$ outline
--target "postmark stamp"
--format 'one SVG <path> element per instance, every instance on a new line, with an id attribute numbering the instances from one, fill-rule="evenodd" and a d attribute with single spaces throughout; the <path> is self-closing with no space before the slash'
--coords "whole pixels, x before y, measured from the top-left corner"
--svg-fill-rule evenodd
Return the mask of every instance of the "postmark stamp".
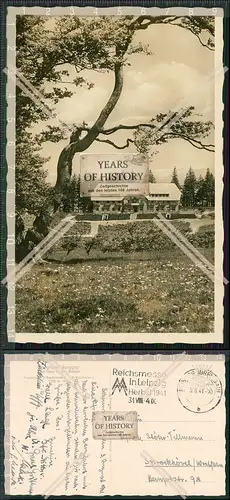
<path id="1" fill-rule="evenodd" d="M 93 439 L 138 439 L 138 425 L 137 412 L 133 411 L 98 411 L 93 413 L 92 421 L 93 427 Z"/>
<path id="2" fill-rule="evenodd" d="M 189 411 L 196 413 L 205 413 L 214 409 L 220 402 L 223 394 L 222 385 L 218 377 L 211 370 L 198 367 L 187 371 L 179 380 L 177 388 L 177 392 L 178 398 L 183 407 Z"/>

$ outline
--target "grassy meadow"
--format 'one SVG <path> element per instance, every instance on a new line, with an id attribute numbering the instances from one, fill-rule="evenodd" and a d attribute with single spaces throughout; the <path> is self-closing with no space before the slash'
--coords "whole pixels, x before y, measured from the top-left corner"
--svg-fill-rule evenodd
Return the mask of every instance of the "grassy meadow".
<path id="1" fill-rule="evenodd" d="M 176 247 L 170 250 L 135 252 L 106 254 L 94 249 L 89 256 L 79 250 L 74 251 L 66 258 L 66 252 L 60 251 L 56 256 L 56 260 L 43 264 L 35 264 L 29 272 L 18 281 L 16 288 L 16 332 L 48 332 L 76 332 L 111 332 L 162 332 L 162 342 L 164 332 L 177 332 L 186 334 L 186 332 L 213 332 L 214 314 L 214 285 L 193 262 Z M 213 263 L 213 248 L 202 248 L 201 251 L 209 261 Z"/>

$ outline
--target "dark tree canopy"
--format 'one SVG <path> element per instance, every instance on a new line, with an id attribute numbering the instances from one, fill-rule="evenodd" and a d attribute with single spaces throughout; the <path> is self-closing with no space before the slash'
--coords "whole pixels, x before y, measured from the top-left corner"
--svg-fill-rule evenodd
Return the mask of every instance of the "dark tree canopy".
<path id="1" fill-rule="evenodd" d="M 150 169 L 149 174 L 149 183 L 156 183 L 156 180 L 154 175 L 152 171 Z"/>
<path id="2" fill-rule="evenodd" d="M 184 207 L 189 207 L 206 208 L 215 206 L 215 179 L 213 175 L 208 168 L 204 177 L 200 175 L 197 180 L 194 172 L 191 167 L 190 167 L 185 177 L 184 184 L 182 189 L 182 193 L 181 202 Z"/>
<path id="3" fill-rule="evenodd" d="M 194 207 L 196 204 L 196 176 L 194 170 L 190 167 L 186 175 L 183 187 L 181 201 L 183 206 L 188 207 Z"/>
<path id="4" fill-rule="evenodd" d="M 181 188 L 181 187 L 178 177 L 178 175 L 176 167 L 174 167 L 172 175 L 171 183 L 177 184 L 176 185 L 180 190 Z"/>

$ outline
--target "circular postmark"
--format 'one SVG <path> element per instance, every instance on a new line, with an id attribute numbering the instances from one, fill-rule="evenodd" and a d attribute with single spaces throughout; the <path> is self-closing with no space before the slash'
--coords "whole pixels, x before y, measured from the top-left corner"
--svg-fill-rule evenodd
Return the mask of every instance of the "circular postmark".
<path id="1" fill-rule="evenodd" d="M 211 370 L 197 367 L 189 370 L 179 380 L 177 388 L 177 392 L 178 398 L 183 407 L 192 412 L 197 413 L 204 413 L 212 410 L 218 405 L 222 397 L 222 385 L 218 377 Z"/>

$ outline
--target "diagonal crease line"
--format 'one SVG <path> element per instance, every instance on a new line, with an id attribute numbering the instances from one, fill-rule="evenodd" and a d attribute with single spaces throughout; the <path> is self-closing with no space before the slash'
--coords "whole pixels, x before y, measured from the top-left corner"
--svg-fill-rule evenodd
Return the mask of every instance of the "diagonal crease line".
<path id="1" fill-rule="evenodd" d="M 14 66 L 4 67 L 3 71 L 8 77 L 16 83 L 21 80 L 32 92 L 35 96 L 39 97 L 42 102 L 42 100 L 46 101 L 47 99 L 26 77 L 16 68 L 12 67 Z M 49 108 L 48 104 L 44 103 L 47 107 L 48 108 Z M 52 110 L 50 107 L 49 111 L 52 112 Z M 9 71 L 13 72 L 11 73 L 13 74 L 9 74 Z"/>
<path id="2" fill-rule="evenodd" d="M 15 275 L 17 280 L 32 267 L 36 263 L 32 261 L 27 264 L 27 263 L 32 257 L 36 257 L 38 253 L 40 257 L 50 249 L 54 244 L 56 242 L 74 225 L 76 221 L 74 217 L 67 217 L 60 222 L 30 253 L 20 262 L 16 268 L 16 273 L 13 269 L 2 281 L 2 285 L 9 281 L 9 278 L 15 279 Z M 66 223 L 66 225 L 63 229 L 63 227 Z"/>
<path id="3" fill-rule="evenodd" d="M 154 219 L 153 219 L 156 224 L 173 242 L 191 259 L 203 272 L 209 279 L 215 283 L 215 277 L 213 273 L 206 267 L 202 264 L 200 260 L 198 260 L 193 253 L 189 251 L 187 247 L 176 237 L 172 234 L 170 230 L 168 230 L 162 222 L 158 220 Z"/>
<path id="4" fill-rule="evenodd" d="M 180 361 L 171 363 L 173 364 L 169 366 L 171 367 L 169 367 L 163 372 L 162 373 L 160 377 L 158 378 L 164 378 L 164 380 L 170 376 L 171 376 L 171 375 L 180 365 L 183 360 Z M 186 353 L 184 353 L 184 358 L 186 355 Z"/>
<path id="5" fill-rule="evenodd" d="M 57 118 L 58 116 L 56 112 L 46 103 L 47 99 L 47 97 L 45 96 L 33 85 L 31 83 L 18 69 L 16 69 L 16 73 L 17 77 L 16 81 L 17 85 L 19 80 L 20 81 L 24 82 L 27 87 L 31 90 L 32 95 L 35 97 L 37 96 L 40 100 L 36 100 L 37 104 L 40 105 L 44 105 L 47 109 L 48 114 L 53 118 Z M 58 118 L 59 123 L 63 125 L 71 132 L 72 132 L 72 127 L 64 122 Z M 24 87 L 24 92 L 25 90 L 28 94 L 26 87 Z"/>
<path id="6" fill-rule="evenodd" d="M 42 496 L 44 496 L 45 499 L 48 499 L 51 493 L 62 483 L 64 479 L 66 474 L 70 474 L 74 471 L 74 467 L 80 465 L 84 458 L 84 457 L 85 456 L 80 454 L 80 457 L 73 462 L 69 470 L 68 469 L 64 471 L 63 472 L 62 474 L 58 476 L 54 482 L 49 486 L 46 489 L 43 493 Z"/>
<path id="7" fill-rule="evenodd" d="M 188 239 L 184 237 L 180 231 L 173 226 L 173 224 L 168 221 L 162 214 L 158 214 L 159 220 L 160 218 L 167 227 L 168 225 L 169 230 L 177 236 L 193 253 L 197 255 L 200 260 L 214 273 L 215 272 L 215 268 L 213 264 L 207 260 L 203 254 L 195 247 L 190 243 Z"/>
<path id="8" fill-rule="evenodd" d="M 45 101 L 48 99 L 33 85 L 32 85 L 30 81 L 16 68 L 15 72 L 18 82 L 18 79 L 22 81 L 32 92 L 35 95 L 33 96 L 37 96 L 42 102 L 42 100 Z M 54 116 L 56 116 L 56 114 L 49 105 L 45 102 L 45 105 L 53 115 Z"/>
<path id="9" fill-rule="evenodd" d="M 55 233 L 61 229 L 65 224 L 67 222 L 73 218 L 67 217 L 61 221 L 60 222 L 56 227 L 52 229 L 44 239 L 33 249 L 31 251 L 17 266 L 17 271 L 19 271 L 30 259 L 31 258 L 35 256 L 39 251 L 51 238 L 55 236 Z M 7 280 L 7 278 L 11 276 L 11 275 L 15 276 L 15 271 L 13 271 L 6 276 L 2 281 L 3 284 L 5 284 Z"/>
<path id="10" fill-rule="evenodd" d="M 76 390 L 77 387 L 79 394 L 80 392 L 82 396 L 83 394 L 83 392 L 81 387 L 78 381 L 78 377 L 75 378 L 75 379 L 64 372 L 59 365 L 57 361 L 53 360 L 50 360 L 50 356 L 49 353 L 46 353 L 45 357 L 47 358 L 47 362 L 50 367 L 55 369 L 55 371 L 59 373 L 63 379 L 64 380 L 66 381 Z M 91 396 L 90 395 L 87 391 L 85 394 L 86 399 L 87 399 Z"/>
<path id="11" fill-rule="evenodd" d="M 173 489 L 179 493 L 181 497 L 185 500 L 186 498 L 187 493 L 185 489 L 181 486 L 180 485 L 176 485 L 172 482 L 170 483 Z M 160 466 L 155 466 L 152 464 L 153 469 L 161 475 L 163 479 L 168 478 L 166 479 L 170 479 L 171 477 L 166 470 L 165 470 Z M 146 451 L 145 450 L 141 453 L 141 457 L 145 459 L 147 458 L 148 460 L 153 461 L 153 459 L 150 454 Z"/>
<path id="12" fill-rule="evenodd" d="M 13 72 L 18 75 L 16 82 L 19 87 L 24 90 L 27 95 L 38 105 L 49 115 L 47 116 L 57 117 L 57 114 L 46 105 L 43 104 L 42 101 L 46 100 L 46 97 L 41 94 L 18 69 L 15 72 L 13 67 Z M 172 112 L 171 117 L 167 117 L 155 128 L 154 133 L 156 134 L 168 125 L 171 124 L 183 115 L 184 109 L 181 110 L 179 114 L 177 112 L 183 104 L 188 105 L 187 100 L 188 96 L 185 98 L 181 99 L 178 104 L 178 105 L 173 108 Z M 223 67 L 222 65 L 217 69 L 204 78 L 205 83 L 211 81 L 223 70 L 225 75 L 229 68 L 227 66 Z M 71 127 L 59 119 L 59 122 L 63 125 L 70 131 L 72 130 Z M 19 81 L 19 77 L 32 91 L 32 93 Z M 193 95 L 195 89 L 190 91 L 189 95 Z M 7 75 L 8 73 L 7 67 L 3 70 Z M 15 78 L 10 75 L 7 76 L 15 81 Z M 39 96 L 39 101 L 35 96 Z"/>
<path id="13" fill-rule="evenodd" d="M 75 221 L 71 221 L 50 241 L 38 252 L 40 253 L 36 252 L 40 258 L 41 257 L 62 237 L 63 237 L 66 232 L 71 228 L 74 223 L 75 225 Z M 16 277 L 16 281 L 17 281 L 27 272 L 35 265 L 36 261 L 36 254 L 35 257 L 34 261 L 32 260 L 21 269 L 21 271 L 17 272 Z"/>
<path id="14" fill-rule="evenodd" d="M 26 87 L 20 82 L 17 77 L 16 82 L 31 98 L 31 99 L 38 103 L 47 113 L 47 109 L 49 116 L 57 116 L 48 106 L 43 104 L 41 101 L 46 99 L 17 69 L 15 72 L 21 80 L 25 82 L 27 86 L 31 89 L 33 93 L 30 92 L 27 87 Z M 208 81 L 211 80 L 220 73 L 221 70 L 224 70 L 224 73 L 229 70 L 227 66 L 223 67 L 222 65 L 218 70 L 216 70 L 209 75 L 204 79 Z M 174 112 L 170 119 L 167 117 L 165 121 L 159 125 L 155 131 L 160 130 L 167 124 L 171 121 L 178 119 L 178 115 Z M 210 269 L 211 264 L 204 260 L 204 257 L 199 252 L 199 258 L 205 262 Z M 7 68 L 4 68 L 4 72 L 14 80 L 16 79 L 8 74 Z M 195 251 L 194 247 L 190 243 L 190 248 L 195 254 L 199 251 Z M 194 257 L 193 261 L 198 263 L 197 264 L 202 270 L 201 264 L 199 265 L 197 260 Z M 224 283 L 228 285 L 228 281 L 224 277 Z M 177 111 L 180 107 L 176 106 L 173 111 Z M 36 98 L 35 95 L 39 96 L 40 100 L 39 102 Z M 187 251 L 187 255 L 191 258 L 191 254 Z M 180 106 L 185 99 L 181 99 L 183 100 L 179 102 Z M 207 270 L 205 272 L 203 266 L 203 271 L 207 275 Z M 171 237 L 172 241 L 177 241 Z M 59 120 L 62 124 L 67 125 Z M 164 228 L 164 232 L 169 235 L 165 230 Z M 209 276 L 209 278 L 213 280 L 213 278 Z M 187 246 L 189 242 L 186 241 Z M 182 109 L 182 114 L 184 112 Z M 182 245 L 180 247 L 182 250 Z"/>
<path id="15" fill-rule="evenodd" d="M 167 117 L 158 125 L 154 131 L 155 134 L 160 131 L 168 125 L 172 125 L 172 123 L 176 121 L 182 116 L 185 111 L 186 110 L 180 110 L 180 108 L 183 104 L 187 106 L 188 106 L 188 100 L 187 98 L 195 93 L 196 93 L 196 88 L 192 89 L 188 95 L 179 101 L 179 103 L 172 109 L 172 113 L 171 117 Z M 213 71 L 207 75 L 204 79 L 204 81 L 203 85 L 205 85 L 215 79 L 221 71 L 224 71 L 224 74 L 230 69 L 226 66 L 223 67 L 222 64 L 219 68 L 214 71 Z M 178 115 L 177 111 L 179 111 L 181 112 Z M 161 136 L 157 138 L 159 139 L 163 136 Z"/>
<path id="16" fill-rule="evenodd" d="M 169 230 L 177 236 L 188 248 L 189 249 L 207 266 L 214 275 L 215 271 L 215 268 L 213 264 L 207 260 L 203 254 L 195 247 L 190 243 L 188 239 L 184 237 L 180 231 L 173 226 L 173 224 L 168 221 L 162 214 L 158 214 L 158 216 L 167 227 L 168 225 Z M 228 284 L 228 282 L 225 278 L 223 279 L 227 282 L 224 284 Z"/>
<path id="17" fill-rule="evenodd" d="M 176 359 L 172 361 L 172 362 L 157 378 L 160 386 L 162 382 L 163 382 L 170 376 L 171 376 L 174 371 L 178 368 L 187 355 L 186 351 L 183 351 L 182 353 L 178 355 Z"/>
<path id="18" fill-rule="evenodd" d="M 31 99 L 33 101 L 47 114 L 49 118 L 57 118 L 58 116 L 54 110 L 50 107 L 46 103 L 47 98 L 39 91 L 30 82 L 22 73 L 17 70 L 11 69 L 17 77 L 8 74 L 8 68 L 4 68 L 3 72 L 12 80 L 16 83 L 16 85 L 24 91 L 26 95 L 28 95 Z M 69 132 L 72 132 L 72 127 L 63 121 L 58 118 L 59 123 L 65 127 Z M 25 85 L 22 83 L 24 81 Z"/>
<path id="19" fill-rule="evenodd" d="M 203 254 L 195 247 L 191 244 L 187 238 L 177 229 L 173 226 L 173 224 L 166 219 L 163 215 L 159 213 L 158 216 L 162 221 L 164 225 L 168 226 L 169 230 L 176 235 L 178 239 L 182 241 L 187 247 L 189 249 L 205 264 L 214 275 L 215 273 L 215 268 L 213 264 L 207 260 Z M 223 281 L 226 286 L 230 282 L 224 277 L 223 276 Z"/>
<path id="20" fill-rule="evenodd" d="M 44 113 L 48 115 L 48 117 L 53 117 L 54 115 L 53 113 L 48 106 L 39 100 L 34 94 L 34 93 L 29 90 L 28 89 L 19 79 L 20 78 L 16 78 L 8 73 L 8 69 L 6 68 L 4 68 L 3 72 L 12 80 L 16 83 L 16 85 L 24 91 L 26 95 L 28 95 L 31 99 L 33 101 L 44 111 Z"/>
<path id="21" fill-rule="evenodd" d="M 177 359 L 172 362 L 164 372 L 162 372 L 161 376 L 158 378 L 163 378 L 164 376 L 164 379 L 170 375 L 181 363 L 186 357 L 187 355 L 186 350 L 179 355 L 178 354 Z"/>
<path id="22" fill-rule="evenodd" d="M 38 252 L 51 238 L 55 237 L 55 234 L 60 231 L 65 224 L 70 222 L 74 220 L 74 216 L 70 216 L 63 219 L 49 232 L 47 236 L 45 236 L 43 240 L 37 245 L 36 246 L 17 266 L 17 270 L 20 270 L 23 266 L 31 257 L 35 256 Z"/>
<path id="23" fill-rule="evenodd" d="M 10 79 L 28 95 L 38 106 L 42 107 L 46 114 L 50 117 L 55 117 L 56 115 L 55 113 L 49 105 L 45 102 L 48 99 L 44 96 L 43 96 L 41 92 L 36 89 L 36 87 L 31 84 L 29 80 L 22 75 L 18 70 L 10 67 L 11 68 L 4 68 L 3 71 L 8 77 Z M 9 70 L 13 72 L 13 75 L 9 74 Z"/>
<path id="24" fill-rule="evenodd" d="M 53 110 L 46 101 L 47 101 L 47 97 L 45 96 L 33 85 L 31 83 L 17 68 L 15 72 L 17 76 L 16 80 L 16 84 L 39 106 L 46 110 L 46 112 L 50 118 L 58 118 L 58 120 L 60 124 L 65 126 L 66 130 L 67 128 L 69 132 L 72 132 L 72 127 L 61 120 L 59 119 L 57 114 L 54 109 Z M 27 90 L 30 88 L 31 92 Z M 20 82 L 22 81 L 23 83 Z M 24 83 L 25 85 L 22 84 Z"/>

